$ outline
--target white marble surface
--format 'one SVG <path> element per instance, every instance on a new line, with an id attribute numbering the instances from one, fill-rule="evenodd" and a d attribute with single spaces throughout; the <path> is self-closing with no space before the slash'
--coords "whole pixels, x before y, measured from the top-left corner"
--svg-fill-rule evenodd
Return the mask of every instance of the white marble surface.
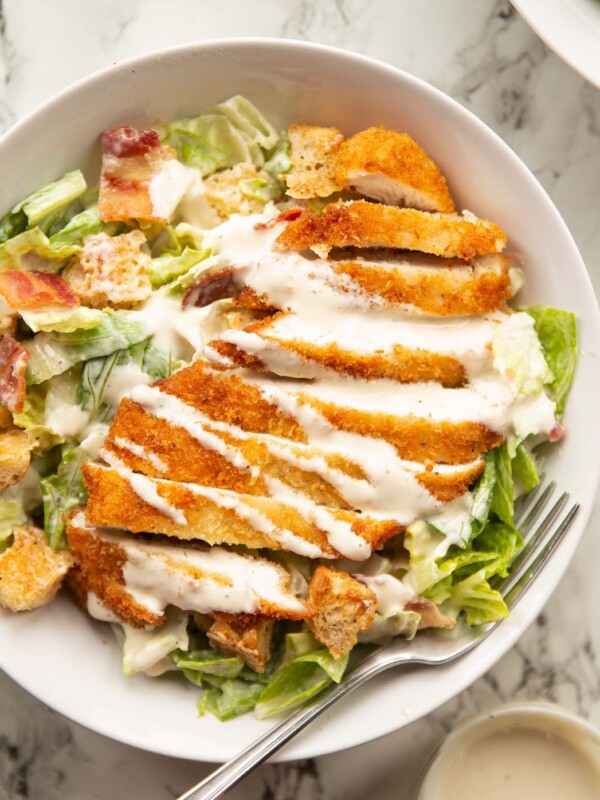
<path id="1" fill-rule="evenodd" d="M 0 127 L 5 128 L 67 84 L 111 62 L 147 50 L 195 39 L 253 35 L 280 36 L 323 42 L 363 52 L 409 70 L 453 95 L 493 127 L 538 175 L 570 225 L 596 285 L 600 290 L 600 94 L 549 52 L 504 0 L 320 0 L 66 0 L 5 0 L 0 5 Z M 297 764 L 265 766 L 230 796 L 266 800 L 411 799 L 419 774 L 436 743 L 462 717 L 508 700 L 544 698 L 558 702 L 600 724 L 600 627 L 596 619 L 600 601 L 600 513 L 598 509 L 570 570 L 542 616 L 505 658 L 471 688 L 427 718 L 382 740 L 339 754 Z M 112 742 L 65 721 L 0 674 L 0 800 L 170 800 L 207 772 L 208 766 L 154 756 Z M 43 653 L 32 654 L 43 671 Z"/>

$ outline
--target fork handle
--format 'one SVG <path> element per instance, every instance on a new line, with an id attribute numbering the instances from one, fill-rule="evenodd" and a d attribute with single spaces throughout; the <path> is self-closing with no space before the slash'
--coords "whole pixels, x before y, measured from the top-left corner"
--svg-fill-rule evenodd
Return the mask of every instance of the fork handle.
<path id="1" fill-rule="evenodd" d="M 177 800 L 216 800 L 221 797 L 256 767 L 260 765 L 303 729 L 335 703 L 362 685 L 374 676 L 393 664 L 372 656 L 359 663 L 341 683 L 330 687 L 321 694 L 317 702 L 301 709 L 272 728 L 265 734 L 180 797 Z M 396 656 L 394 665 L 400 663 Z M 413 660 L 407 657 L 406 661 Z"/>

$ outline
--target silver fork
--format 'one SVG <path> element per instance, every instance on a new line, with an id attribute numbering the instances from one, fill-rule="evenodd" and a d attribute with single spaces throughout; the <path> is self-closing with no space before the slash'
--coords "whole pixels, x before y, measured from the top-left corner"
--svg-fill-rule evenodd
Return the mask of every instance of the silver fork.
<path id="1" fill-rule="evenodd" d="M 228 762 L 181 796 L 177 800 L 217 800 L 241 780 L 335 703 L 345 697 L 373 677 L 395 666 L 415 664 L 436 666 L 454 661 L 475 648 L 501 624 L 502 620 L 493 624 L 475 629 L 458 638 L 442 634 L 421 632 L 411 643 L 399 638 L 379 649 L 358 663 L 339 685 L 333 685 L 323 692 L 315 703 L 301 709 L 282 721 Z M 519 502 L 515 517 L 526 543 L 511 565 L 510 576 L 495 582 L 494 586 L 503 596 L 509 608 L 513 609 L 544 566 L 568 529 L 579 509 L 579 504 L 573 504 L 566 513 L 562 514 L 569 498 L 566 492 L 559 497 L 535 529 L 536 522 L 547 508 L 555 487 L 554 481 L 543 488 L 541 484 Z"/>

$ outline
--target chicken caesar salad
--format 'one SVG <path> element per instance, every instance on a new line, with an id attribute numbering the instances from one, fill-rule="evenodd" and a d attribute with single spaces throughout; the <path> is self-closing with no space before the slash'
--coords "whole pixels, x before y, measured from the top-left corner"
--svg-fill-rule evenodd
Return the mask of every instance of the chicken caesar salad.
<path id="1" fill-rule="evenodd" d="M 525 274 L 504 252 L 508 237 L 497 225 L 466 210 L 459 213 L 438 164 L 408 134 L 376 126 L 347 137 L 335 128 L 296 123 L 279 133 L 252 103 L 238 95 L 201 114 L 150 129 L 121 126 L 101 133 L 100 181 L 76 169 L 25 198 L 0 220 L 0 604 L 9 612 L 31 611 L 51 601 L 63 583 L 88 615 L 113 627 L 127 675 L 178 674 L 199 689 L 199 711 L 226 720 L 252 710 L 260 718 L 289 711 L 343 677 L 353 650 L 422 631 L 492 623 L 509 613 L 495 586 L 524 544 L 514 520 L 515 501 L 539 483 L 540 447 L 566 434 L 561 419 L 575 370 L 577 347 L 576 319 L 570 311 L 518 303 Z"/>

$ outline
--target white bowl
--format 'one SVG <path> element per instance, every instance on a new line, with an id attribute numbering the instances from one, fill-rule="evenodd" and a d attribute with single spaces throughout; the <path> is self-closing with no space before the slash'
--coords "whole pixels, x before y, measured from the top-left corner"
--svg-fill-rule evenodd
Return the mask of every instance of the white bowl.
<path id="1" fill-rule="evenodd" d="M 563 741 L 572 752 L 580 757 L 582 761 L 595 769 L 596 776 L 600 776 L 600 732 L 589 723 L 556 704 L 545 702 L 515 702 L 492 709 L 465 721 L 452 731 L 435 753 L 426 770 L 416 800 L 440 800 L 444 795 L 444 787 L 447 783 L 449 773 L 457 763 L 466 763 L 468 748 L 486 737 L 496 734 L 509 735 L 513 732 L 528 730 L 538 731 L 555 743 Z M 488 786 L 492 793 L 503 788 L 505 796 L 510 796 L 506 789 L 507 785 L 504 781 L 501 786 Z M 506 763 L 504 754 L 499 763 Z M 475 763 L 474 767 L 482 767 Z M 522 765 L 516 765 L 516 770 Z"/>
<path id="2" fill-rule="evenodd" d="M 591 83 L 600 88 L 600 3 L 596 0 L 510 0 L 532 28 L 553 51 Z"/>
<path id="3" fill-rule="evenodd" d="M 600 343 L 600 320 L 593 290 L 580 255 L 561 217 L 533 175 L 494 133 L 463 107 L 427 84 L 390 66 L 344 51 L 293 41 L 242 39 L 188 45 L 121 63 L 85 80 L 57 96 L 10 131 L 0 143 L 0 162 L 3 166 L 0 199 L 1 211 L 44 183 L 77 166 L 97 164 L 97 139 L 103 128 L 122 123 L 144 125 L 200 112 L 203 108 L 238 92 L 247 96 L 280 127 L 294 120 L 337 126 L 347 133 L 378 123 L 410 132 L 442 166 L 459 205 L 494 220 L 508 232 L 512 249 L 522 255 L 528 280 L 524 299 L 573 309 L 580 320 L 581 357 L 566 416 L 569 434 L 548 462 L 548 472 L 582 504 L 582 512 L 538 581 L 510 619 L 479 648 L 452 666 L 398 671 L 378 679 L 333 710 L 288 747 L 279 758 L 302 758 L 331 752 L 362 743 L 404 726 L 450 699 L 492 666 L 511 646 L 541 610 L 565 570 L 589 518 L 600 472 L 600 455 L 595 445 L 600 439 L 600 373 L 593 353 Z M 223 724 L 209 717 L 198 720 L 195 705 L 198 690 L 182 681 L 123 677 L 119 656 L 108 627 L 85 617 L 66 596 L 38 612 L 19 615 L 0 613 L 0 667 L 33 694 L 68 717 L 107 736 L 149 750 L 190 759 L 221 761 L 233 755 L 272 724 L 249 716 Z"/>

